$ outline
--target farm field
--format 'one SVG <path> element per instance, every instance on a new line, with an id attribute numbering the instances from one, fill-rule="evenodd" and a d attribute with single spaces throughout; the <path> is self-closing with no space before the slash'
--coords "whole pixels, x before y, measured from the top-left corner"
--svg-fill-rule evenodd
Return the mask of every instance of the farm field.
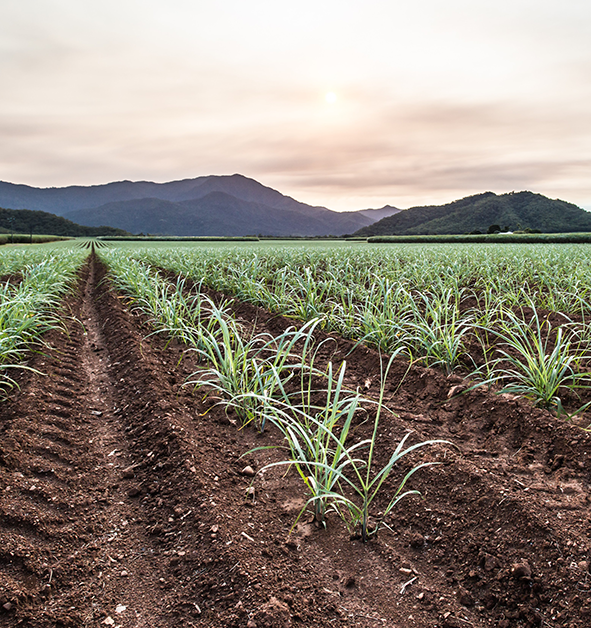
<path id="1" fill-rule="evenodd" d="M 63 243 L 32 248 L 31 267 L 45 267 L 67 257 L 77 276 L 59 269 L 54 276 L 70 277 L 51 300 L 50 321 L 28 343 L 27 370 L 10 368 L 0 408 L 0 626 L 314 626 L 463 627 L 588 626 L 591 621 L 591 518 L 589 514 L 591 393 L 589 374 L 591 255 L 585 245 L 421 246 L 236 243 L 99 247 L 96 252 Z M 13 250 L 0 252 L 0 266 L 7 304 L 31 274 Z M 386 467 L 383 482 L 364 511 L 362 483 Z M 424 443 L 388 467 L 393 452 L 409 432 L 405 447 Z M 392 505 L 404 476 L 420 465 L 402 490 L 420 490 Z"/>

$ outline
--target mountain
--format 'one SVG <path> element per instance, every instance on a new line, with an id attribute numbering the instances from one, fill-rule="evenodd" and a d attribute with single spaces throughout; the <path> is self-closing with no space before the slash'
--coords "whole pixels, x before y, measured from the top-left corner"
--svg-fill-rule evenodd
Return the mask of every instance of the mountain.
<path id="1" fill-rule="evenodd" d="M 249 202 L 223 192 L 216 191 L 196 199 L 174 202 L 151 198 L 110 203 L 88 210 L 81 210 L 69 213 L 68 218 L 88 225 L 109 224 L 134 232 L 173 235 L 235 236 L 260 234 L 272 236 L 308 236 L 339 235 L 343 233 L 351 233 L 359 228 L 360 222 L 369 223 L 368 218 L 352 216 L 308 206 L 283 209 L 255 202 Z"/>
<path id="2" fill-rule="evenodd" d="M 559 200 L 553 200 L 539 194 L 524 191 L 499 195 L 489 192 L 467 197 L 441 206 L 412 207 L 380 220 L 355 232 L 356 236 L 395 235 L 457 234 L 479 231 L 485 233 L 491 225 L 499 225 L 502 230 L 535 229 L 548 233 L 591 231 L 591 214 L 573 204 Z"/>
<path id="3" fill-rule="evenodd" d="M 16 210 L 0 208 L 0 233 L 41 234 L 75 237 L 118 236 L 129 235 L 126 231 L 98 225 L 94 227 L 82 226 L 64 218 L 44 211 Z"/>
<path id="4" fill-rule="evenodd" d="M 400 212 L 402 210 L 398 208 L 389 205 L 385 205 L 385 206 L 379 209 L 370 209 L 358 210 L 357 214 L 358 213 L 364 215 L 368 217 L 372 220 L 372 223 L 382 219 Z"/>
<path id="5" fill-rule="evenodd" d="M 339 235 L 353 232 L 379 219 L 386 213 L 399 210 L 387 206 L 381 209 L 339 213 L 323 207 L 311 206 L 298 201 L 243 175 L 236 174 L 228 176 L 207 176 L 164 183 L 122 181 L 96 186 L 72 186 L 64 188 L 39 188 L 0 182 L 0 205 L 13 208 L 26 208 L 53 212 L 85 225 L 93 226 L 108 224 L 134 233 L 138 232 L 171 235 L 206 235 L 235 236 L 239 235 L 308 236 Z"/>

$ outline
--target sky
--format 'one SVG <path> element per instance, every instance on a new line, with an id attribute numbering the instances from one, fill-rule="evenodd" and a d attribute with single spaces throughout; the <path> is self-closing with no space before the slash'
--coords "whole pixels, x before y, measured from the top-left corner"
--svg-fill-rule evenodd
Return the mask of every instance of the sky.
<path id="1" fill-rule="evenodd" d="M 42 187 L 98 184 L 121 180 L 168 181 L 213 174 L 242 173 L 303 202 L 340 211 L 392 205 L 399 207 L 445 203 L 474 193 L 529 190 L 591 209 L 591 6 L 590 0 L 297 0 L 100 0 L 2 0 L 0 7 L 0 180 Z"/>

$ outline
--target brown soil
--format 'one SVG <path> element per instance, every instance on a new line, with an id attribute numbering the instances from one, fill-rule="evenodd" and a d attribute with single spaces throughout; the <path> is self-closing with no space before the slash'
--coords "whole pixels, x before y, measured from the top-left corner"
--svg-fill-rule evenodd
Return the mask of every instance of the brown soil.
<path id="1" fill-rule="evenodd" d="M 412 479 L 425 498 L 409 497 L 387 521 L 393 531 L 384 530 L 367 544 L 352 540 L 341 522 L 332 517 L 326 530 L 316 528 L 308 518 L 289 536 L 290 528 L 306 496 L 295 472 L 268 471 L 254 478 L 255 498 L 246 496 L 252 479 L 241 474 L 247 464 L 257 469 L 280 456 L 277 451 L 240 457 L 251 448 L 280 442 L 273 431 L 238 430 L 215 396 L 181 386 L 196 366 L 192 356 L 152 335 L 140 315 L 132 314 L 102 280 L 105 271 L 94 257 L 81 276 L 78 295 L 70 299 L 66 334 L 50 333 L 47 353 L 34 356 L 29 364 L 45 374 L 22 372 L 19 388 L 0 407 L 0 626 L 234 626 L 248 628 L 302 626 L 475 627 L 560 626 L 582 628 L 591 625 L 591 520 L 588 500 L 591 469 L 589 434 L 521 400 L 480 390 L 455 397 L 462 379 L 396 361 L 390 376 L 387 402 L 397 415 L 384 415 L 380 430 L 381 463 L 409 429 L 415 439 L 440 438 L 451 440 L 457 448 L 439 446 L 427 455 L 445 464 L 421 470 Z M 353 344 L 337 338 L 325 347 L 324 359 L 346 359 L 348 383 L 374 395 L 379 384 L 379 355 L 360 346 L 348 356 Z M 258 330 L 281 331 L 289 322 L 242 303 L 235 312 Z"/>

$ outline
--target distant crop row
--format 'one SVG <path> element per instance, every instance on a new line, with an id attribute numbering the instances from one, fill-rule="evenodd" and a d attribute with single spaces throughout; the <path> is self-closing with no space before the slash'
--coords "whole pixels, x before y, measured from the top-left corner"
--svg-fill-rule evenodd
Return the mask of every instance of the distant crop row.
<path id="1" fill-rule="evenodd" d="M 526 244 L 530 243 L 539 244 L 556 244 L 591 243 L 591 233 L 529 233 L 518 232 L 514 233 L 472 234 L 444 235 L 419 235 L 397 236 L 373 236 L 366 239 L 370 244 L 383 243 L 423 243 L 427 244 L 448 243 L 475 243 L 502 244 L 513 243 Z"/>
<path id="2" fill-rule="evenodd" d="M 252 246 L 227 248 L 191 247 L 128 249 L 128 254 L 147 263 L 172 270 L 244 300 L 259 303 L 274 311 L 296 316 L 321 313 L 329 315 L 334 307 L 338 310 L 349 303 L 377 299 L 398 288 L 417 293 L 433 291 L 440 292 L 448 288 L 471 291 L 476 295 L 491 295 L 513 303 L 520 303 L 524 294 L 528 295 L 538 308 L 585 316 L 591 315 L 591 249 L 585 245 L 506 246 L 460 245 L 452 248 L 444 245 L 420 246 L 412 245 L 364 247 L 358 246 L 317 248 L 304 246 L 268 247 Z"/>
<path id="3" fill-rule="evenodd" d="M 0 233 L 0 245 L 11 244 L 36 244 L 52 242 L 64 240 L 68 240 L 70 238 L 61 236 L 37 234 L 26 234 L 16 233 L 12 234 L 8 233 Z"/>

